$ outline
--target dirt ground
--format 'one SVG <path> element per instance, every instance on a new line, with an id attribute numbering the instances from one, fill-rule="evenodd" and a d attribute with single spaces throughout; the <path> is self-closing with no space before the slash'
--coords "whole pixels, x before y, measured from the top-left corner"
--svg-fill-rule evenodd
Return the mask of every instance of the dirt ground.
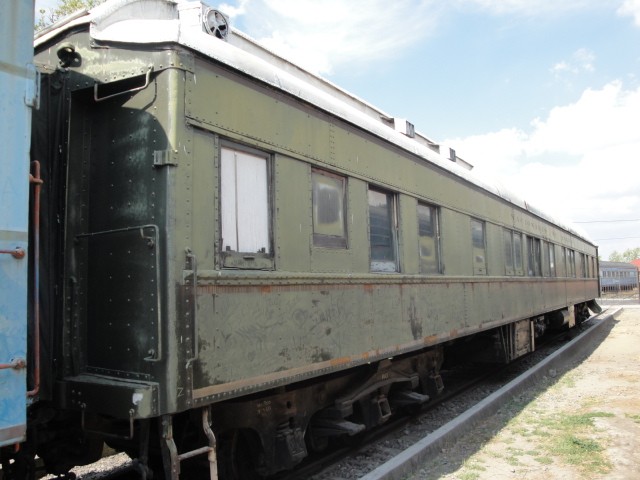
<path id="1" fill-rule="evenodd" d="M 542 384 L 516 398 L 497 414 L 477 426 L 453 446 L 442 451 L 438 459 L 426 465 L 408 480 L 440 479 L 449 480 L 542 479 L 546 480 L 619 479 L 640 479 L 640 307 L 627 307 L 594 343 L 592 353 L 585 359 L 565 372 L 550 371 Z"/>

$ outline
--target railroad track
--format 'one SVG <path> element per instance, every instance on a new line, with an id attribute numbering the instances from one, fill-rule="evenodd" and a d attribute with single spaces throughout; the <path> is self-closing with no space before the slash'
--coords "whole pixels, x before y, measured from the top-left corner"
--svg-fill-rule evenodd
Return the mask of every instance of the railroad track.
<path id="1" fill-rule="evenodd" d="M 462 369 L 443 372 L 447 392 L 415 414 L 398 416 L 379 428 L 320 456 L 312 456 L 294 471 L 274 476 L 268 480 L 349 480 L 354 479 L 379 480 L 401 478 L 410 471 L 406 465 L 434 454 L 455 440 L 456 432 L 468 431 L 481 417 L 490 415 L 513 396 L 544 375 L 554 375 L 581 351 L 582 344 L 588 343 L 590 332 L 598 329 L 610 313 L 593 317 L 573 331 L 555 335 L 537 347 L 536 351 L 509 364 L 481 375 L 473 374 L 471 368 L 466 375 Z M 134 480 L 140 478 L 126 456 L 120 454 L 102 460 L 92 465 L 74 469 L 77 480 Z M 500 399 L 491 398 L 504 389 Z M 208 478 L 207 472 L 203 472 L 202 478 Z M 49 475 L 46 480 L 57 478 Z M 492 403 L 489 408 L 482 404 Z"/>

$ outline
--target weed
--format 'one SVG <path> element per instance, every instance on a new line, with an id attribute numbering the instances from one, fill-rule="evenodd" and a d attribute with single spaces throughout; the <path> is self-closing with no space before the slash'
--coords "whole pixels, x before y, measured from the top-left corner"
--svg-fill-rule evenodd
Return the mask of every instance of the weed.
<path id="1" fill-rule="evenodd" d="M 464 467 L 469 470 L 474 471 L 478 471 L 480 472 L 485 471 L 488 469 L 483 465 L 482 465 L 480 461 L 476 460 L 473 460 L 465 462 Z"/>
<path id="2" fill-rule="evenodd" d="M 533 459 L 537 462 L 543 465 L 549 465 L 553 464 L 553 460 L 551 458 L 544 456 L 537 456 Z"/>
<path id="3" fill-rule="evenodd" d="M 636 423 L 640 423 L 640 415 L 637 415 L 627 414 L 626 417 L 631 419 Z"/>
<path id="4" fill-rule="evenodd" d="M 576 383 L 576 376 L 574 373 L 570 372 L 562 376 L 562 377 L 558 383 L 559 386 L 571 388 L 575 387 Z"/>
<path id="5" fill-rule="evenodd" d="M 556 455 L 561 457 L 566 463 L 578 466 L 581 470 L 602 473 L 609 471 L 610 465 L 604 454 L 604 447 L 592 436 L 595 429 L 594 418 L 603 418 L 615 416 L 606 412 L 587 412 L 587 413 L 559 416 L 552 416 L 544 419 L 545 425 L 553 431 L 552 440 L 545 447 L 549 455 Z"/>
<path id="6" fill-rule="evenodd" d="M 462 480 L 476 480 L 479 478 L 479 474 L 476 472 L 461 472 L 463 473 L 459 474 L 459 479 Z"/>

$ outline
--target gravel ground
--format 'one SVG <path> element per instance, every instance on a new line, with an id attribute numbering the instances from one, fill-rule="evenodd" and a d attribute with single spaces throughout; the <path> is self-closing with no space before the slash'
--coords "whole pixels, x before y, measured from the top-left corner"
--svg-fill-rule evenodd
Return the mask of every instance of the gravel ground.
<path id="1" fill-rule="evenodd" d="M 640 479 L 640 308 L 626 307 L 624 311 L 603 334 L 605 338 L 596 339 L 593 352 L 587 359 L 563 372 L 551 372 L 553 377 L 547 377 L 542 384 L 525 393 L 495 415 L 480 424 L 454 445 L 405 480 L 443 479 L 448 480 L 541 479 L 550 480 L 605 479 Z M 592 425 L 587 428 L 575 427 L 571 433 L 574 441 L 587 448 L 584 455 L 574 458 L 548 448 L 560 434 L 556 429 L 545 426 L 553 422 L 575 417 L 592 419 Z"/>

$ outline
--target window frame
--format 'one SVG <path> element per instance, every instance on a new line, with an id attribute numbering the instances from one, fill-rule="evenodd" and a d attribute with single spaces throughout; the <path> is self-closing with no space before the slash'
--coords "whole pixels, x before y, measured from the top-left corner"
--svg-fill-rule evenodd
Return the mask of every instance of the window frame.
<path id="1" fill-rule="evenodd" d="M 576 263 L 576 254 L 575 250 L 570 249 L 568 250 L 569 258 L 569 265 L 571 274 L 571 278 L 577 278 Z"/>
<path id="2" fill-rule="evenodd" d="M 374 273 L 399 273 L 400 271 L 398 240 L 398 202 L 397 193 L 371 185 L 370 184 L 367 193 L 368 227 L 370 271 Z M 373 259 L 372 224 L 372 207 L 370 194 L 373 192 L 385 196 L 387 200 L 386 209 L 389 214 L 389 223 L 390 237 L 392 244 L 390 249 L 393 254 L 393 260 Z"/>
<path id="3" fill-rule="evenodd" d="M 504 249 L 503 253 L 505 258 L 505 274 L 508 276 L 523 276 L 524 274 L 522 248 L 522 233 L 505 227 L 503 227 L 503 235 Z M 510 248 L 511 266 L 506 262 L 506 248 Z"/>
<path id="4" fill-rule="evenodd" d="M 563 246 L 561 248 L 561 267 L 562 273 L 561 277 L 566 278 L 570 277 L 570 274 L 568 266 L 568 258 L 567 247 Z"/>
<path id="5" fill-rule="evenodd" d="M 579 277 L 582 278 L 589 278 L 589 273 L 587 261 L 586 259 L 587 255 L 584 253 L 580 252 L 579 255 L 580 274 Z"/>
<path id="6" fill-rule="evenodd" d="M 524 276 L 525 273 L 524 268 L 523 243 L 524 243 L 522 239 L 523 235 L 522 233 L 517 231 L 513 231 L 514 247 L 514 268 L 516 276 Z"/>
<path id="7" fill-rule="evenodd" d="M 486 222 L 477 218 L 472 217 L 470 220 L 471 246 L 472 251 L 473 273 L 475 275 L 482 275 L 486 276 L 488 273 L 487 264 L 487 245 Z M 479 246 L 477 241 L 476 234 L 478 230 L 474 228 L 474 224 L 480 227 L 479 231 L 482 233 L 482 246 Z M 480 251 L 482 252 L 482 256 L 479 256 Z M 482 261 L 477 261 L 480 257 Z"/>
<path id="8" fill-rule="evenodd" d="M 436 205 L 425 202 L 418 201 L 416 207 L 416 215 L 418 230 L 418 244 L 419 270 L 421 274 L 429 275 L 430 274 L 442 274 L 441 246 L 440 243 L 441 239 L 440 234 L 440 208 Z M 435 258 L 435 270 L 423 268 L 426 263 L 425 258 L 430 258 L 422 255 L 422 238 L 432 238 Z M 429 209 L 432 221 L 433 235 L 421 235 L 421 223 L 420 208 L 424 208 Z"/>
<path id="9" fill-rule="evenodd" d="M 548 253 L 547 254 L 548 263 L 549 271 L 549 276 L 553 278 L 557 277 L 556 263 L 555 254 L 555 245 L 551 242 L 547 242 Z"/>
<path id="10" fill-rule="evenodd" d="M 541 241 L 539 238 L 526 235 L 527 251 L 527 275 L 530 277 L 542 277 L 542 254 Z"/>
<path id="11" fill-rule="evenodd" d="M 506 276 L 515 276 L 515 269 L 514 246 L 514 233 L 511 229 L 503 228 L 503 249 L 505 272 Z"/>
<path id="12" fill-rule="evenodd" d="M 314 247 L 328 248 L 349 249 L 348 239 L 347 208 L 347 201 L 348 177 L 341 175 L 332 173 L 325 170 L 311 167 L 311 179 L 312 199 L 311 203 L 312 213 L 312 234 Z M 342 181 L 342 194 L 341 199 L 342 213 L 341 211 L 343 235 L 339 236 L 316 232 L 316 184 L 313 177 L 317 175 Z"/>
<path id="13" fill-rule="evenodd" d="M 575 251 L 569 248 L 566 248 L 566 278 L 576 278 Z"/>
<path id="14" fill-rule="evenodd" d="M 541 268 L 541 276 L 546 278 L 550 276 L 550 270 L 549 251 L 548 242 L 542 239 L 540 240 Z"/>

